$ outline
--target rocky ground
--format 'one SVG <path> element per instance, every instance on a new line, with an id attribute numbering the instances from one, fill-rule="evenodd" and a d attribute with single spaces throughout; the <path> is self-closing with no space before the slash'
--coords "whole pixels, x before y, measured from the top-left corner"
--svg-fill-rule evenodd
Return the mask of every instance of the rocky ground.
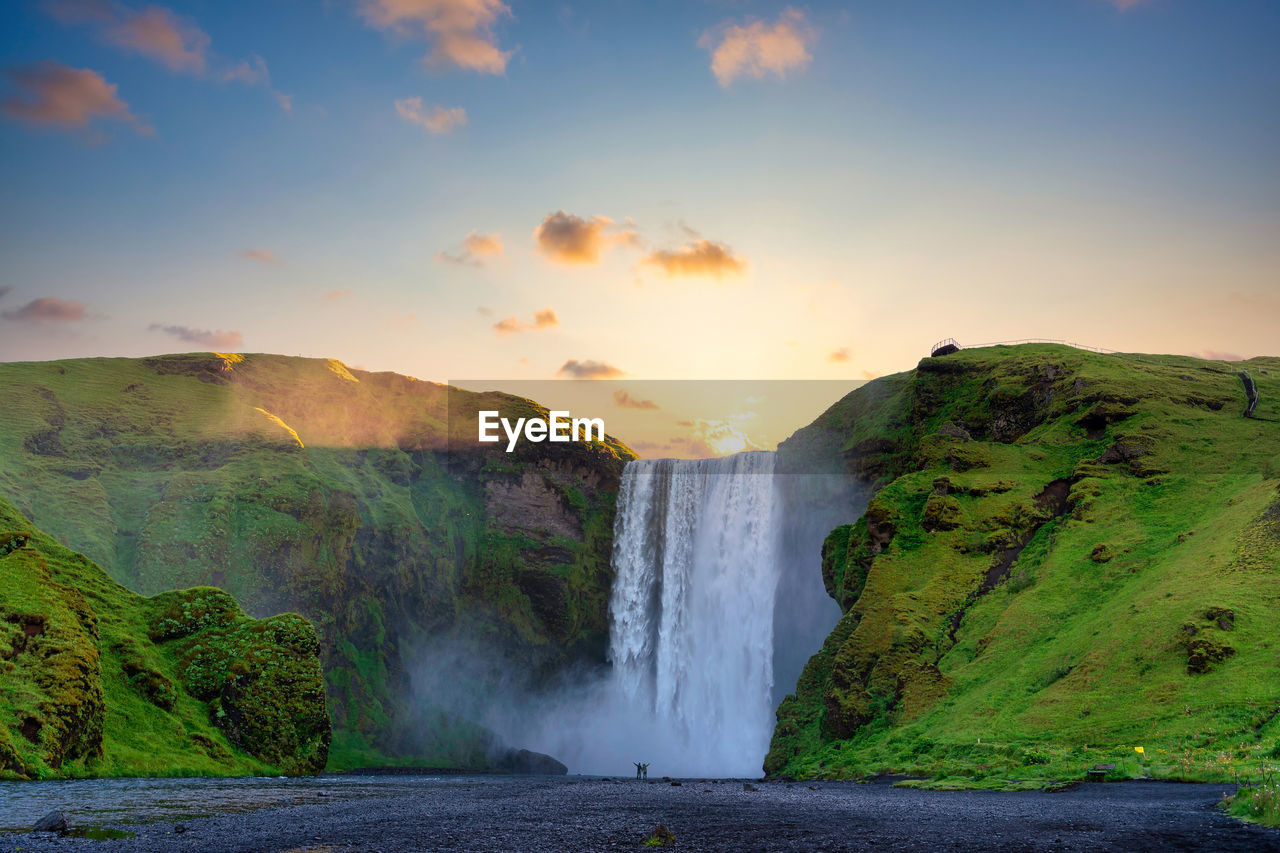
<path id="1" fill-rule="evenodd" d="M 1140 782 L 1080 785 L 1064 792 L 943 792 L 900 789 L 885 783 L 744 783 L 740 781 L 650 781 L 533 777 L 352 779 L 326 777 L 306 780 L 174 780 L 167 790 L 125 780 L 70 783 L 20 783 L 0 787 L 0 827 L 29 826 L 51 806 L 61 807 L 72 827 L 72 836 L 28 832 L 0 834 L 0 853 L 97 849 L 116 851 L 553 851 L 642 849 L 660 823 L 674 833 L 673 849 L 765 851 L 930 850 L 1136 850 L 1147 849 L 1280 851 L 1280 831 L 1244 824 L 1225 815 L 1218 806 L 1222 785 Z M 74 837 L 90 827 L 120 830 L 134 835 L 109 841 Z"/>

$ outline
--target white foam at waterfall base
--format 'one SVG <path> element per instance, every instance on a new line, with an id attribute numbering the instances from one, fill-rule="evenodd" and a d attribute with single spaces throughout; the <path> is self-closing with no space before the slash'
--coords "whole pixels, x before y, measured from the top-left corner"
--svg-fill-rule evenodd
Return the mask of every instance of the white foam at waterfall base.
<path id="1" fill-rule="evenodd" d="M 618 774 L 646 761 L 655 775 L 759 776 L 772 731 L 773 621 L 780 562 L 776 556 L 777 505 L 773 478 L 774 453 L 752 452 L 711 460 L 643 460 L 627 464 L 619 493 L 613 560 L 615 575 L 611 605 L 610 677 L 540 713 L 540 731 L 524 735 L 580 773 Z"/>

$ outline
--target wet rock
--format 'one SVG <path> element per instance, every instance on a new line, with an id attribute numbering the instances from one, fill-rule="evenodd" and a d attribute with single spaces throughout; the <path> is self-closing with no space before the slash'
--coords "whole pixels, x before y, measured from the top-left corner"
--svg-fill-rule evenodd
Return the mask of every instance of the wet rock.
<path id="1" fill-rule="evenodd" d="M 68 822 L 66 817 L 62 812 L 54 810 L 48 813 L 38 820 L 33 826 L 33 831 L 38 832 L 46 832 L 63 833 L 67 831 L 68 827 Z"/>
<path id="2" fill-rule="evenodd" d="M 510 751 L 500 758 L 497 763 L 498 768 L 505 772 L 524 775 L 567 775 L 568 767 L 554 758 L 548 755 L 524 749 Z"/>

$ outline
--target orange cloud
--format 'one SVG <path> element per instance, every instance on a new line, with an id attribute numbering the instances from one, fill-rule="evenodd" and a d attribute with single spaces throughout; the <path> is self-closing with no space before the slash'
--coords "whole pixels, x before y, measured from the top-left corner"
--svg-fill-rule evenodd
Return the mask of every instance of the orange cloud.
<path id="1" fill-rule="evenodd" d="M 65 129 L 86 128 L 94 119 L 101 118 L 130 123 L 139 134 L 150 135 L 153 131 L 133 114 L 126 103 L 117 96 L 117 85 L 108 83 L 99 73 L 88 69 L 77 69 L 51 61 L 44 61 L 35 64 L 8 69 L 5 73 L 19 91 L 5 100 L 0 108 L 4 115 L 34 124 L 55 126 Z"/>
<path id="2" fill-rule="evenodd" d="M 499 234 L 482 234 L 472 230 L 463 241 L 459 250 L 455 252 L 440 252 L 435 256 L 437 261 L 448 263 L 481 267 L 484 258 L 501 256 L 504 252 L 504 245 Z"/>
<path id="3" fill-rule="evenodd" d="M 243 342 L 243 335 L 240 331 L 204 330 L 183 326 L 156 324 L 151 324 L 148 328 L 152 331 L 161 331 L 185 343 L 192 343 L 208 347 L 212 350 L 219 351 L 230 351 L 239 349 Z"/>
<path id="4" fill-rule="evenodd" d="M 840 348 L 827 355 L 827 360 L 834 363 L 843 363 L 851 360 L 851 354 L 849 348 Z"/>
<path id="5" fill-rule="evenodd" d="M 201 74 L 205 72 L 210 37 L 196 26 L 180 21 L 170 10 L 154 6 L 136 13 L 128 13 L 104 30 L 104 38 L 114 45 L 160 62 L 171 70 Z"/>
<path id="6" fill-rule="evenodd" d="M 350 289 L 339 289 L 335 290 L 329 291 L 324 294 L 324 299 L 329 302 L 334 302 L 342 300 L 353 295 L 353 291 Z"/>
<path id="7" fill-rule="evenodd" d="M 625 375 L 625 372 L 609 364 L 592 360 L 582 360 L 570 359 L 564 363 L 556 375 L 562 377 L 580 379 L 600 379 L 617 378 Z"/>
<path id="8" fill-rule="evenodd" d="M 86 319 L 86 306 L 78 301 L 64 300 L 54 297 L 42 297 L 34 300 L 19 308 L 0 312 L 0 317 L 6 320 L 25 322 L 55 322 L 60 323 L 79 322 Z"/>
<path id="9" fill-rule="evenodd" d="M 177 72 L 204 74 L 208 61 L 210 37 L 192 22 L 178 18 L 171 10 L 158 6 L 150 6 L 140 11 L 104 0 L 51 0 L 44 5 L 50 13 L 63 24 L 87 23 L 98 27 L 101 38 L 111 45 L 156 61 Z"/>
<path id="10" fill-rule="evenodd" d="M 598 263 L 602 250 L 614 245 L 638 245 L 638 237 L 629 219 L 625 227 L 615 229 L 613 219 L 603 216 L 594 216 L 588 219 L 559 210 L 546 216 L 541 224 L 535 229 L 534 236 L 540 250 L 553 261 L 564 264 L 588 265 Z"/>
<path id="11" fill-rule="evenodd" d="M 464 241 L 464 246 L 467 251 L 476 256 L 501 255 L 505 250 L 499 234 L 482 234 L 472 231 Z"/>
<path id="12" fill-rule="evenodd" d="M 274 264 L 281 263 L 279 259 L 275 257 L 272 251 L 268 249 L 248 249 L 240 252 L 241 257 L 247 259 L 269 264 Z"/>
<path id="13" fill-rule="evenodd" d="M 211 49 L 211 38 L 195 22 L 160 6 L 149 6 L 140 10 L 109 0 L 46 0 L 44 5 L 47 11 L 60 22 L 67 25 L 84 24 L 96 29 L 99 38 L 107 44 L 154 61 L 174 72 L 232 82 L 266 86 L 284 111 L 292 110 L 292 97 L 273 89 L 266 62 L 259 56 L 228 65 L 216 59 Z M 220 70 L 210 68 L 225 64 Z"/>
<path id="14" fill-rule="evenodd" d="M 437 105 L 425 106 L 421 96 L 395 100 L 395 108 L 400 117 L 407 122 L 421 126 L 433 135 L 447 134 L 457 127 L 464 126 L 468 123 L 466 111 L 460 107 L 446 108 Z"/>
<path id="15" fill-rule="evenodd" d="M 810 49 L 816 38 L 816 33 L 809 25 L 803 11 L 788 7 L 772 26 L 758 20 L 745 26 L 728 25 L 715 32 L 704 33 L 697 45 L 711 51 L 711 70 L 722 86 L 728 86 L 738 77 L 762 78 L 770 74 L 783 78 L 790 72 L 804 69 L 812 60 Z"/>
<path id="16" fill-rule="evenodd" d="M 501 0 L 359 0 L 359 11 L 370 26 L 402 35 L 423 37 L 432 47 L 423 61 L 430 66 L 450 66 L 482 73 L 504 74 L 511 52 L 500 50 L 492 30 L 500 18 L 511 15 L 511 9 Z"/>
<path id="17" fill-rule="evenodd" d="M 513 316 L 500 320 L 492 326 L 498 334 L 509 334 L 518 332 L 542 330 L 559 326 L 559 320 L 554 310 L 548 308 L 535 312 L 532 322 L 522 321 Z"/>
<path id="18" fill-rule="evenodd" d="M 656 403 L 651 400 L 642 399 L 633 397 L 626 391 L 622 389 L 619 389 L 614 392 L 613 397 L 616 405 L 621 408 L 625 408 L 643 410 L 656 410 L 660 408 Z"/>
<path id="19" fill-rule="evenodd" d="M 652 252 L 642 263 L 657 267 L 670 277 L 687 276 L 707 276 L 720 279 L 726 276 L 743 274 L 747 265 L 745 259 L 735 254 L 724 244 L 704 239 L 699 239 L 674 250 L 660 250 Z"/>

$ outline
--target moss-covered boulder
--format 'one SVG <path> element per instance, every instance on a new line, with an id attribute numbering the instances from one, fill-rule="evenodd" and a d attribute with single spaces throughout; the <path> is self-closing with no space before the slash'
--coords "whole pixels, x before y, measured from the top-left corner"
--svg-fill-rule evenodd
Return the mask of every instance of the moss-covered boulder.
<path id="1" fill-rule="evenodd" d="M 313 625 L 297 614 L 285 614 L 262 620 L 228 619 L 226 605 L 235 603 L 223 592 L 210 588 L 197 588 L 156 597 L 160 616 L 155 624 L 160 631 L 178 639 L 173 645 L 180 682 L 190 694 L 210 704 L 211 718 L 233 745 L 292 774 L 316 772 L 324 768 L 330 743 L 330 727 L 325 707 L 323 680 L 318 663 L 319 643 Z M 174 611 L 190 614 L 187 624 L 175 620 Z"/>

